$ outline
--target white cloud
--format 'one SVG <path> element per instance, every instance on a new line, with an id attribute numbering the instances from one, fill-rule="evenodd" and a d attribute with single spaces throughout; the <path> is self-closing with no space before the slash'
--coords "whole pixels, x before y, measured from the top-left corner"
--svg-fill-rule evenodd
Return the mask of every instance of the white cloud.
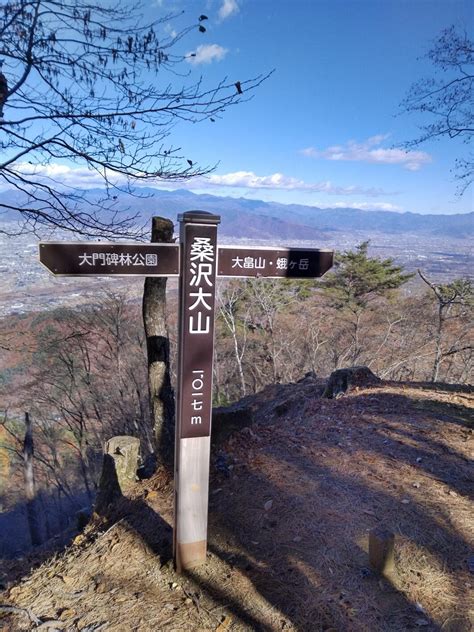
<path id="1" fill-rule="evenodd" d="M 320 206 L 324 206 L 326 208 L 353 208 L 361 210 L 370 211 L 380 211 L 403 212 L 403 208 L 397 205 L 385 202 L 365 203 L 367 202 L 350 202 L 350 204 L 343 202 L 339 202 L 328 205 L 321 201 Z"/>
<path id="2" fill-rule="evenodd" d="M 236 0 L 223 0 L 222 4 L 219 10 L 218 15 L 219 19 L 222 21 L 228 18 L 239 11 L 239 7 Z"/>
<path id="3" fill-rule="evenodd" d="M 363 194 L 373 196 L 384 194 L 382 190 L 374 188 L 366 189 L 355 185 L 349 186 L 341 186 L 333 184 L 331 181 L 324 181 L 313 183 L 309 183 L 302 180 L 279 173 L 275 173 L 270 175 L 260 176 L 250 171 L 240 171 L 221 175 L 215 174 L 211 174 L 206 180 L 207 185 L 225 187 L 235 187 L 257 189 L 288 190 L 320 192 L 337 195 L 346 195 Z"/>
<path id="4" fill-rule="evenodd" d="M 380 146 L 384 140 L 388 139 L 388 135 L 376 135 L 360 143 L 351 140 L 344 145 L 334 145 L 322 150 L 317 149 L 313 147 L 308 147 L 301 150 L 300 153 L 308 157 L 319 158 L 335 161 L 356 161 L 380 164 L 395 164 L 400 165 L 411 171 L 417 171 L 424 165 L 429 163 L 433 160 L 428 153 L 421 151 L 412 151 L 396 148 L 385 148 Z"/>
<path id="5" fill-rule="evenodd" d="M 84 167 L 73 167 L 57 163 L 53 163 L 46 165 L 37 165 L 26 163 L 15 163 L 14 168 L 16 172 L 25 175 L 34 175 L 45 182 L 49 181 L 58 185 L 64 188 L 82 188 L 84 189 L 104 186 L 104 180 L 98 172 Z M 119 178 L 111 174 L 111 181 L 118 184 Z M 121 181 L 125 180 L 122 176 Z"/>
<path id="6" fill-rule="evenodd" d="M 176 38 L 178 34 L 175 28 L 170 24 L 166 24 L 164 28 L 165 33 L 171 37 L 172 39 Z M 163 0 L 161 0 L 162 3 Z"/>
<path id="7" fill-rule="evenodd" d="M 212 174 L 206 177 L 199 177 L 186 180 L 169 181 L 157 179 L 151 179 L 136 184 L 136 186 L 155 186 L 170 189 L 187 189 L 193 191 L 202 191 L 215 189 L 218 195 L 220 189 L 245 189 L 254 191 L 261 195 L 266 191 L 304 192 L 309 193 L 343 196 L 363 195 L 373 198 L 387 193 L 380 189 L 372 188 L 364 188 L 356 185 L 346 186 L 335 185 L 330 181 L 323 181 L 313 183 L 279 173 L 267 175 L 258 175 L 250 171 L 238 171 L 225 174 Z M 104 188 L 104 180 L 100 174 L 84 167 L 77 167 L 54 163 L 47 165 L 32 165 L 28 163 L 16 163 L 15 170 L 24 175 L 33 175 L 44 182 L 55 185 L 58 189 L 81 189 Z M 355 203 L 338 202 L 331 204 L 320 202 L 316 205 L 336 208 L 348 206 L 365 210 L 400 210 L 400 208 L 388 203 Z M 127 181 L 124 177 L 110 173 L 108 179 L 111 184 L 122 185 Z"/>
<path id="8" fill-rule="evenodd" d="M 193 52 L 187 53 L 186 59 L 191 65 L 208 64 L 214 61 L 220 61 L 224 58 L 228 51 L 228 49 L 216 44 L 207 44 L 205 45 L 201 45 Z"/>

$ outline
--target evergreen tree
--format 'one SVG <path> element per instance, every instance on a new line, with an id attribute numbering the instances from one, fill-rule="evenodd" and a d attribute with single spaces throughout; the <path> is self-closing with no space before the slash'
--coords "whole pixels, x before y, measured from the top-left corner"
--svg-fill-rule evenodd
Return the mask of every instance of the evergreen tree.
<path id="1" fill-rule="evenodd" d="M 388 296 L 411 278 L 413 274 L 404 273 L 403 268 L 395 264 L 392 258 L 382 259 L 368 257 L 369 241 L 364 241 L 355 250 L 336 255 L 335 270 L 326 274 L 323 282 L 318 283 L 330 306 L 340 312 L 334 326 L 339 328 L 339 334 L 334 337 L 340 343 L 333 345 L 333 358 L 335 367 L 339 368 L 346 363 L 353 365 L 359 362 L 367 343 L 362 334 L 362 323 L 363 317 L 370 307 L 370 302 L 377 298 Z M 392 328 L 399 320 L 388 320 L 388 329 L 380 346 L 379 351 L 392 332 Z M 366 360 L 369 366 L 374 361 L 373 357 Z M 371 330 L 370 335 L 375 335 Z"/>
<path id="2" fill-rule="evenodd" d="M 369 240 L 358 245 L 354 251 L 350 251 L 336 255 L 335 270 L 326 274 L 323 282 L 318 283 L 332 306 L 338 309 L 346 309 L 356 314 L 366 309 L 370 301 L 376 297 L 385 296 L 392 290 L 397 289 L 415 275 L 405 273 L 402 266 L 395 265 L 392 258 L 382 259 L 368 257 Z"/>

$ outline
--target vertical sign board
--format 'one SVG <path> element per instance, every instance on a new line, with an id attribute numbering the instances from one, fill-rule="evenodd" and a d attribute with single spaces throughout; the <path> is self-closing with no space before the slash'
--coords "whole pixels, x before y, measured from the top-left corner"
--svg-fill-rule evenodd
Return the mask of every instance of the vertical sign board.
<path id="1" fill-rule="evenodd" d="M 207 548 L 207 525 L 211 419 L 215 287 L 217 260 L 217 227 L 221 217 L 200 211 L 191 211 L 179 216 L 181 257 L 177 403 L 177 413 L 175 455 L 175 514 L 174 545 L 177 570 L 190 568 L 205 561 Z"/>

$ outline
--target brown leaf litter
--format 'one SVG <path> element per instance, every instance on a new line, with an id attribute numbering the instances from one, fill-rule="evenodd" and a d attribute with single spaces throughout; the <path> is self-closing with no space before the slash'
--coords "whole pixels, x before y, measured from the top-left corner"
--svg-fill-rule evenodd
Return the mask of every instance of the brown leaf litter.
<path id="1" fill-rule="evenodd" d="M 468 565 L 472 555 L 472 470 L 469 465 L 472 431 L 468 426 L 474 402 L 472 391 L 438 386 L 389 383 L 353 392 L 338 400 L 321 399 L 320 383 L 307 381 L 301 384 L 271 387 L 246 401 L 252 408 L 252 426 L 233 433 L 215 452 L 221 466 L 213 471 L 210 490 L 209 554 L 206 565 L 178 576 L 170 563 L 173 484 L 163 471 L 136 485 L 129 497 L 122 499 L 107 523 L 94 522 L 66 551 L 51 558 L 5 590 L 0 602 L 11 610 L 0 609 L 0 628 L 6 631 L 53 630 L 92 632 L 239 630 L 363 632 L 425 630 L 464 632 L 471 629 L 473 612 L 469 599 L 474 581 Z M 377 577 L 368 566 L 368 532 L 378 526 L 396 533 L 397 575 L 390 581 Z"/>

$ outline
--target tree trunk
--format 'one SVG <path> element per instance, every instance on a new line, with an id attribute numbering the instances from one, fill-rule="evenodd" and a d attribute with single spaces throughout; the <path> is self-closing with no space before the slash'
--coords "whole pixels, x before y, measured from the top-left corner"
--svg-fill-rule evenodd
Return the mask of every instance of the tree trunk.
<path id="1" fill-rule="evenodd" d="M 438 308 L 438 315 L 437 329 L 435 337 L 435 355 L 432 372 L 431 381 L 435 383 L 438 379 L 442 356 L 442 349 L 441 349 L 443 329 L 444 319 L 443 310 L 443 306 L 440 304 Z"/>
<path id="2" fill-rule="evenodd" d="M 159 462 L 171 467 L 173 462 L 174 446 L 174 394 L 171 386 L 169 356 L 170 351 L 166 315 L 166 291 L 167 279 L 158 277 L 146 277 L 145 282 L 143 300 L 143 317 L 147 346 L 149 387 L 152 419 L 157 456 Z M 170 220 L 159 217 L 152 217 L 152 242 L 173 242 L 173 224 Z"/>
<path id="3" fill-rule="evenodd" d="M 240 382 L 241 392 L 241 397 L 246 397 L 246 387 L 244 371 L 243 372 L 242 358 L 243 354 L 239 348 L 237 333 L 237 325 L 235 315 L 233 312 L 233 307 L 231 306 L 224 313 L 225 307 L 221 307 L 221 312 L 232 337 L 234 349 L 234 353 Z"/>
<path id="4" fill-rule="evenodd" d="M 34 449 L 32 425 L 28 412 L 25 412 L 25 434 L 23 446 L 23 458 L 27 517 L 32 545 L 37 547 L 41 542 L 41 532 L 36 502 L 34 474 Z"/>
<path id="5" fill-rule="evenodd" d="M 235 322 L 232 330 L 232 334 L 234 346 L 234 352 L 236 360 L 238 371 L 241 387 L 241 397 L 245 397 L 247 393 L 246 392 L 246 387 L 244 371 L 243 372 L 242 358 L 239 347 L 238 343 L 236 327 Z"/>

